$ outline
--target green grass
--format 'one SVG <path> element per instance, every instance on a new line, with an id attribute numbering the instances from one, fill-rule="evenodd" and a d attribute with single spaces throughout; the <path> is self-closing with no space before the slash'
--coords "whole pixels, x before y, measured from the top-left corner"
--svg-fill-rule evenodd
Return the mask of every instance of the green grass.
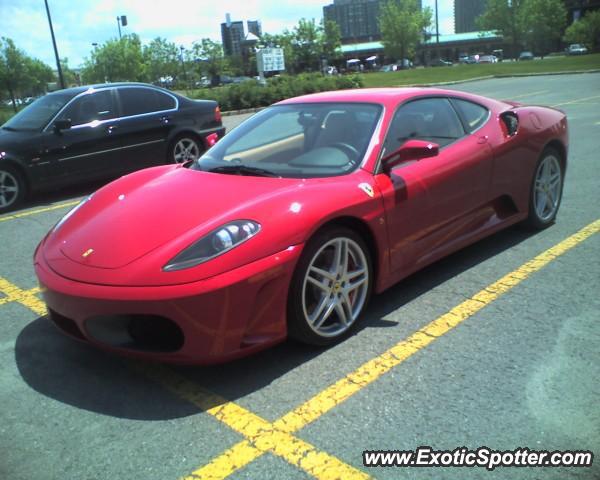
<path id="1" fill-rule="evenodd" d="M 450 67 L 422 68 L 393 72 L 379 72 L 363 74 L 362 77 L 365 87 L 383 87 L 409 85 L 417 85 L 444 82 L 451 82 L 496 75 L 512 75 L 556 72 L 578 70 L 600 69 L 600 53 L 587 55 L 568 57 L 551 57 L 540 60 L 521 62 L 503 62 L 491 64 L 457 65 Z"/>
<path id="2" fill-rule="evenodd" d="M 12 107 L 7 107 L 3 105 L 4 106 L 0 106 L 0 126 L 4 123 L 14 115 L 14 111 L 13 111 Z"/>

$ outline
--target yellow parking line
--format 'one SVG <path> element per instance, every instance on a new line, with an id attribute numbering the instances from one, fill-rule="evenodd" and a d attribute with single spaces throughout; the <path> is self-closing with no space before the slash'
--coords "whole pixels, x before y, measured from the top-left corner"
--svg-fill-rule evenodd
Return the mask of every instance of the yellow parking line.
<path id="1" fill-rule="evenodd" d="M 303 470 L 317 479 L 369 479 L 368 475 L 361 471 L 324 452 L 318 450 L 312 445 L 295 437 L 289 433 L 279 429 L 266 420 L 240 406 L 204 389 L 191 381 L 162 366 L 134 363 L 134 369 L 211 415 L 245 437 L 246 441 L 240 442 L 220 456 L 208 466 L 195 471 L 186 479 L 224 478 L 264 453 L 270 452 L 285 459 L 291 464 Z"/>
<path id="2" fill-rule="evenodd" d="M 134 363 L 134 368 L 173 392 L 180 397 L 196 405 L 246 438 L 207 464 L 193 472 L 188 478 L 224 478 L 248 464 L 267 451 L 279 456 L 318 479 L 369 478 L 365 473 L 324 452 L 318 450 L 312 445 L 292 435 L 379 378 L 384 374 L 464 321 L 555 259 L 600 231 L 600 218 L 482 290 L 377 357 L 367 362 L 348 375 L 276 421 L 271 423 L 242 407 L 202 388 L 189 380 L 162 366 Z M 36 289 L 22 290 L 0 276 L 0 292 L 12 301 L 21 303 L 40 315 L 45 313 L 45 306 L 35 295 Z"/>
<path id="3" fill-rule="evenodd" d="M 522 98 L 539 95 L 550 92 L 550 90 L 544 90 L 540 91 L 532 92 L 528 93 L 514 96 L 510 96 L 510 100 Z"/>
<path id="4" fill-rule="evenodd" d="M 11 302 L 18 302 L 41 316 L 46 315 L 47 312 L 45 304 L 35 295 L 40 292 L 38 287 L 30 290 L 25 290 L 21 289 L 4 278 L 0 277 L 0 292 L 6 296 L 0 299 L 0 305 Z"/>
<path id="5" fill-rule="evenodd" d="M 367 362 L 345 377 L 316 395 L 273 423 L 274 428 L 292 433 L 297 431 L 314 421 L 376 380 L 384 374 L 464 321 L 555 259 L 600 231 L 600 218 L 534 258 L 485 288 L 377 357 Z M 228 474 L 228 457 L 223 454 L 197 471 L 210 471 L 218 466 L 223 475 L 206 478 L 225 478 Z M 239 458 L 235 460 L 235 470 L 243 467 L 243 459 Z M 248 463 L 255 459 L 256 455 L 247 455 Z"/>
<path id="6" fill-rule="evenodd" d="M 576 99 L 573 100 L 552 105 L 552 107 L 556 107 L 566 105 L 577 103 L 600 98 L 600 94 L 595 96 L 587 97 Z"/>
<path id="7" fill-rule="evenodd" d="M 42 208 L 38 209 L 21 212 L 14 214 L 7 215 L 0 217 L 0 222 L 11 220 L 38 214 L 55 210 L 71 207 L 76 205 L 81 201 L 79 200 L 73 201 Z"/>

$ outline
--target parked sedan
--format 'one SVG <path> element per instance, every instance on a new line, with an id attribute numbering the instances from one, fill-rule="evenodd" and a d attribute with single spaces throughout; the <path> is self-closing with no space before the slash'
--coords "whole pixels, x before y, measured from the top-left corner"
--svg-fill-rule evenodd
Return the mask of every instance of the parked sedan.
<path id="1" fill-rule="evenodd" d="M 195 160 L 224 133 L 219 108 L 216 102 L 192 100 L 160 88 L 146 84 L 122 83 L 80 87 L 57 91 L 40 98 L 14 116 L 0 128 L 0 212 L 14 208 L 31 192 L 97 179 L 113 177 L 149 166 L 167 163 L 181 163 Z"/>
<path id="2" fill-rule="evenodd" d="M 51 320 L 70 337 L 114 352 L 171 362 L 212 363 L 247 355 L 290 338 L 322 346 L 344 339 L 356 326 L 372 292 L 379 292 L 438 259 L 515 223 L 524 222 L 537 229 L 553 224 L 560 205 L 568 148 L 566 114 L 556 109 L 503 102 L 456 91 L 438 89 L 392 88 L 328 92 L 285 100 L 249 118 L 192 164 L 161 166 L 130 174 L 100 189 L 63 218 L 41 242 L 33 260 Z"/>
<path id="3" fill-rule="evenodd" d="M 568 46 L 567 51 L 568 55 L 582 55 L 588 53 L 588 49 L 583 45 L 581 44 L 572 44 Z"/>
<path id="4" fill-rule="evenodd" d="M 532 52 L 530 51 L 524 51 L 520 53 L 518 60 L 521 61 L 530 61 L 534 60 L 534 56 Z"/>

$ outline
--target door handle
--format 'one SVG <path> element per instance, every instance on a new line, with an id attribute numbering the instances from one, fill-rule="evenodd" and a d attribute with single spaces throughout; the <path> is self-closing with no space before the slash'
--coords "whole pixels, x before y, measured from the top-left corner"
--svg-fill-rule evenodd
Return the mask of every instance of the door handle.
<path id="1" fill-rule="evenodd" d="M 110 134 L 114 132 L 114 131 L 118 129 L 118 125 L 111 125 L 107 127 L 107 133 Z"/>
<path id="2" fill-rule="evenodd" d="M 166 116 L 161 116 L 159 119 L 161 122 L 166 124 L 170 122 L 172 117 L 164 115 Z"/>

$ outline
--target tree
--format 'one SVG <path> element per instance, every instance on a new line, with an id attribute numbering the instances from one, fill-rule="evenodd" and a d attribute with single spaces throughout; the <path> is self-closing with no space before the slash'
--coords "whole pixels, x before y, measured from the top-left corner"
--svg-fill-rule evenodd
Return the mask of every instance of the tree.
<path id="1" fill-rule="evenodd" d="M 479 28 L 483 30 L 491 30 L 499 32 L 503 37 L 505 42 L 512 45 L 512 55 L 514 59 L 518 56 L 525 34 L 525 27 L 522 21 L 521 8 L 525 0 L 487 0 L 485 13 L 477 18 L 476 22 Z"/>
<path id="2" fill-rule="evenodd" d="M 422 33 L 431 23 L 432 14 L 431 9 L 427 8 L 420 10 L 416 0 L 389 0 L 382 5 L 379 17 L 379 22 L 384 50 L 387 56 L 398 60 L 414 56 L 417 47 L 422 37 Z"/>
<path id="3" fill-rule="evenodd" d="M 3 37 L 0 40 L 0 87 L 6 91 L 11 99 L 14 111 L 17 112 L 17 104 L 16 99 L 25 96 L 35 96 L 43 93 L 46 91 L 48 83 L 54 80 L 54 74 L 51 68 L 40 60 L 30 57 L 21 50 L 17 48 L 12 39 Z"/>
<path id="4" fill-rule="evenodd" d="M 338 24 L 334 21 L 324 19 L 321 26 L 322 30 L 321 45 L 322 55 L 331 63 L 340 57 L 341 39 L 341 32 Z"/>
<path id="5" fill-rule="evenodd" d="M 147 77 L 146 68 L 143 58 L 142 47 L 139 37 L 135 34 L 123 36 L 119 41 L 115 39 L 109 40 L 101 46 L 96 48 L 92 51 L 90 59 L 85 59 L 82 74 L 86 83 L 94 83 L 107 81 L 111 82 L 122 81 L 146 81 Z"/>
<path id="6" fill-rule="evenodd" d="M 543 56 L 547 53 L 557 48 L 567 21 L 567 11 L 562 0 L 526 0 L 519 13 L 521 22 L 524 28 L 524 37 L 528 47 Z"/>
<path id="7" fill-rule="evenodd" d="M 321 40 L 321 29 L 316 23 L 314 19 L 309 20 L 302 18 L 294 29 L 292 42 L 295 52 L 296 67 L 301 70 L 320 70 Z"/>
<path id="8" fill-rule="evenodd" d="M 80 79 L 78 75 L 72 70 L 70 68 L 68 64 L 68 58 L 65 57 L 60 60 L 61 67 L 63 74 L 64 79 L 67 87 L 76 85 L 80 85 Z"/>
<path id="9" fill-rule="evenodd" d="M 2 87 L 6 89 L 12 102 L 13 108 L 15 112 L 17 111 L 16 98 L 15 99 L 16 89 L 23 84 L 26 75 L 25 60 L 25 54 L 16 47 L 12 39 L 4 37 L 0 38 L 0 80 Z"/>
<path id="10" fill-rule="evenodd" d="M 590 11 L 581 19 L 570 25 L 566 30 L 564 38 L 565 42 L 570 43 L 578 43 L 586 45 L 589 49 L 594 50 L 598 49 L 600 46 L 600 11 Z"/>
<path id="11" fill-rule="evenodd" d="M 194 42 L 192 49 L 195 59 L 198 60 L 202 72 L 211 78 L 211 84 L 214 86 L 218 85 L 220 75 L 224 73 L 229 67 L 228 61 L 224 55 L 222 45 L 207 38 L 203 38 L 200 42 Z"/>
<path id="12" fill-rule="evenodd" d="M 174 81 L 178 76 L 182 69 L 181 64 L 180 52 L 175 43 L 169 42 L 163 38 L 157 37 L 143 48 L 143 59 L 146 66 L 148 77 L 152 82 L 156 82 L 166 78 L 171 77 Z"/>

